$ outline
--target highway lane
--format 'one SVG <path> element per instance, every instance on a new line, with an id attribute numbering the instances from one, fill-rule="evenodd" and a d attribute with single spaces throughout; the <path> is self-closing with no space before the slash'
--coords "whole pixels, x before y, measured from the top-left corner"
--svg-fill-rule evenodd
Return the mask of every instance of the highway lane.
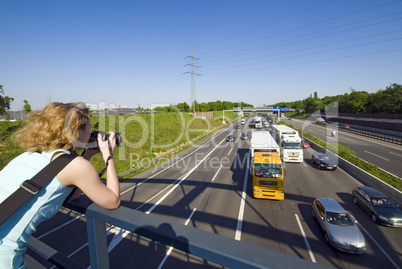
<path id="1" fill-rule="evenodd" d="M 295 164 L 287 164 L 286 188 L 285 200 L 281 201 L 260 200 L 252 198 L 251 189 L 251 177 L 248 181 L 243 225 L 241 233 L 241 240 L 309 260 L 313 258 L 320 263 L 342 268 L 378 267 L 372 265 L 383 265 L 388 268 L 396 268 L 393 263 L 400 264 L 402 251 L 398 241 L 401 237 L 401 230 L 378 226 L 371 221 L 360 208 L 353 204 L 350 190 L 359 183 L 341 170 L 333 172 L 317 170 L 310 162 L 311 153 L 305 150 L 305 163 Z M 138 210 L 170 219 L 212 232 L 233 238 L 236 234 L 244 180 L 247 173 L 246 161 L 248 153 L 249 141 L 227 142 L 223 141 L 230 132 L 234 132 L 238 138 L 241 130 L 235 129 L 221 130 L 213 138 L 213 142 L 203 141 L 201 147 L 191 147 L 174 158 L 163 163 L 121 184 L 123 205 Z M 134 234 L 122 232 L 118 229 L 112 229 L 108 238 L 112 268 L 124 268 L 136 266 L 143 268 L 158 268 L 162 264 L 164 268 L 191 267 L 221 267 L 175 250 L 166 257 L 166 247 Z M 334 198 L 356 217 L 370 236 L 365 235 L 368 245 L 367 253 L 360 255 L 351 255 L 340 252 L 325 244 L 322 232 L 311 215 L 311 204 L 313 199 L 320 196 Z M 81 217 L 58 230 L 42 237 L 45 242 L 66 254 L 82 264 L 88 265 L 88 250 L 86 246 L 85 219 Z M 42 235 L 76 216 L 66 210 L 50 221 L 40 226 L 37 234 Z M 388 253 L 389 259 L 380 249 L 375 242 Z M 310 246 L 311 252 L 307 247 L 306 240 Z M 304 240 L 303 233 L 307 236 Z"/>
<path id="2" fill-rule="evenodd" d="M 291 124 L 298 129 L 311 134 L 315 136 L 321 140 L 329 143 L 334 142 L 348 147 L 355 151 L 356 155 L 360 158 L 379 167 L 384 170 L 401 178 L 402 178 L 402 168 L 400 165 L 400 161 L 402 157 L 402 146 L 387 142 L 342 131 L 340 128 L 339 132 L 335 126 L 328 125 L 328 127 L 312 123 L 308 121 L 296 120 L 295 119 L 289 120 L 285 118 L 281 118 L 285 122 Z M 334 138 L 330 137 L 331 130 L 336 130 L 338 135 Z"/>
<path id="3" fill-rule="evenodd" d="M 322 171 L 313 166 L 311 160 L 311 150 L 305 150 L 305 162 L 300 164 L 294 163 L 287 163 L 287 173 L 285 187 L 285 201 L 275 201 L 259 200 L 251 198 L 251 183 L 249 189 L 245 218 L 242 240 L 258 245 L 306 259 L 315 260 L 319 263 L 341 268 L 357 268 L 380 267 L 386 265 L 390 268 L 396 268 L 395 264 L 400 264 L 401 260 L 400 252 L 394 248 L 402 235 L 400 229 L 392 229 L 375 224 L 364 216 L 364 220 L 361 224 L 368 233 L 365 235 L 368 246 L 367 252 L 362 255 L 352 255 L 340 252 L 325 244 L 323 234 L 316 222 L 312 217 L 311 208 L 312 201 L 317 197 L 329 197 L 338 201 L 350 212 L 358 218 L 366 213 L 353 204 L 352 197 L 350 193 L 353 187 L 361 185 L 360 183 L 341 170 L 333 171 Z M 306 235 L 312 254 L 308 252 L 308 248 L 302 235 L 303 233 L 298 225 L 298 218 Z M 377 246 L 377 240 L 387 254 L 383 254 L 381 259 L 377 253 L 382 252 Z M 369 240 L 373 233 L 373 237 L 376 241 Z M 385 255 L 391 255 L 390 259 Z"/>

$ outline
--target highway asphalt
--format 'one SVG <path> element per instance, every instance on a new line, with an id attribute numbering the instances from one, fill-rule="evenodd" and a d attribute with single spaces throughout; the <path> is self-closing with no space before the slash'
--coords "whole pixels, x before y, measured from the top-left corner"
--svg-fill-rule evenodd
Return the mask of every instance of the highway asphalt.
<path id="1" fill-rule="evenodd" d="M 281 121 L 291 124 L 298 129 L 311 134 L 323 141 L 330 143 L 337 143 L 346 146 L 355 151 L 356 156 L 368 162 L 373 164 L 386 171 L 398 177 L 402 178 L 402 167 L 400 164 L 402 157 L 402 145 L 399 145 L 387 142 L 342 131 L 335 125 L 330 124 L 326 126 L 315 124 L 309 121 L 298 120 L 296 119 L 289 120 L 286 118 L 282 118 Z M 338 135 L 334 138 L 329 135 L 334 129 Z"/>
<path id="2" fill-rule="evenodd" d="M 400 268 L 402 261 L 402 229 L 385 227 L 375 224 L 363 210 L 354 204 L 351 194 L 351 189 L 362 184 L 340 169 L 333 171 L 318 170 L 311 162 L 312 149 L 304 149 L 304 163 L 286 163 L 285 190 L 285 199 L 281 201 L 254 199 L 251 192 L 251 176 L 248 165 L 249 140 L 239 140 L 241 132 L 252 132 L 247 123 L 236 130 L 233 123 L 229 127 L 221 130 L 163 163 L 121 183 L 122 205 L 149 214 L 153 214 L 201 229 L 229 237 L 304 259 L 338 268 Z M 173 249 L 167 255 L 168 247 L 111 226 L 108 232 L 110 268 L 221 268 L 223 267 Z M 359 256 L 340 252 L 324 242 L 324 235 L 311 213 L 311 203 L 317 197 L 330 197 L 337 201 L 357 219 L 367 244 L 367 251 Z M 40 225 L 35 236 L 49 245 L 67 255 L 84 266 L 89 266 L 85 217 L 65 208 L 52 219 Z M 338 141 L 367 141 L 353 135 L 340 133 Z M 373 147 L 367 150 L 377 154 L 376 148 L 393 148 L 377 143 L 368 142 Z M 234 142 L 226 142 L 225 138 L 231 133 L 235 134 L 236 138 Z M 320 128 L 308 127 L 320 134 L 325 134 Z"/>

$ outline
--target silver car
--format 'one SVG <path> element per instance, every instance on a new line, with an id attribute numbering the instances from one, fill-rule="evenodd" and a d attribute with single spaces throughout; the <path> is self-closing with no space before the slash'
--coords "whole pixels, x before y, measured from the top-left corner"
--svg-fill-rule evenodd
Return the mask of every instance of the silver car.
<path id="1" fill-rule="evenodd" d="M 312 207 L 312 214 L 316 219 L 324 232 L 325 241 L 334 247 L 342 251 L 352 253 L 363 253 L 366 249 L 366 244 L 363 236 L 356 224 L 358 222 L 347 213 L 339 203 L 330 198 L 318 198 L 314 200 Z"/>

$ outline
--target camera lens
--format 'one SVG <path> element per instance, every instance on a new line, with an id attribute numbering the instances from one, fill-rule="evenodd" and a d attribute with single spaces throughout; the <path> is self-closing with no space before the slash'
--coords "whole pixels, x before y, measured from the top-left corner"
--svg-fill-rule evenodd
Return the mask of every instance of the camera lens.
<path id="1" fill-rule="evenodd" d="M 116 146 L 117 144 L 118 148 L 121 144 L 123 139 L 120 132 L 119 132 L 115 133 Z"/>
<path id="2" fill-rule="evenodd" d="M 108 140 L 109 136 L 110 135 L 102 131 L 101 131 L 96 130 L 91 132 L 90 138 L 86 146 L 89 149 L 95 149 L 99 148 L 98 142 L 97 140 L 98 134 L 101 134 L 102 140 L 103 141 L 104 141 Z M 115 133 L 116 146 L 117 144 L 118 148 L 121 144 L 123 139 L 122 139 L 120 131 L 119 132 Z"/>

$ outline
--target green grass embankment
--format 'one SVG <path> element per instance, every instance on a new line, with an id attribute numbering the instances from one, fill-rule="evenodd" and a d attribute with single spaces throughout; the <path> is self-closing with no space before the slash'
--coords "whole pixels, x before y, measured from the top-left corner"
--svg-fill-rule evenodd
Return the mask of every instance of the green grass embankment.
<path id="1" fill-rule="evenodd" d="M 20 154 L 24 151 L 16 144 L 11 141 L 11 136 L 15 131 L 23 126 L 24 122 L 20 121 L 0 121 L 0 170 L 3 169 L 6 164 L 14 158 Z"/>
<path id="2" fill-rule="evenodd" d="M 187 113 L 172 112 L 172 113 L 139 114 L 131 115 L 97 116 L 91 116 L 91 120 L 93 129 L 120 132 L 123 139 L 122 146 L 116 149 L 114 156 L 115 164 L 117 173 L 121 173 L 139 165 L 144 164 L 187 143 L 192 140 L 222 126 L 223 112 L 213 112 L 213 118 L 209 119 L 200 119 L 193 117 Z M 0 123 L 0 147 L 1 151 L 0 164 L 0 170 L 11 160 L 23 152 L 21 148 L 11 141 L 11 135 L 25 122 L 9 122 L 5 121 Z M 105 167 L 101 155 L 97 154 L 90 160 L 99 172 Z M 225 118 L 226 122 L 231 122 L 239 116 L 230 112 L 225 112 Z M 136 173 L 132 173 L 124 177 L 128 178 Z"/>
<path id="3" fill-rule="evenodd" d="M 361 159 L 356 156 L 354 151 L 347 147 L 336 143 L 327 143 L 319 139 L 308 133 L 302 132 L 304 131 L 299 130 L 292 125 L 284 122 L 279 122 L 292 128 L 297 130 L 302 136 L 310 140 L 324 148 L 334 153 L 353 164 L 381 180 L 386 183 L 401 191 L 402 191 L 402 181 L 398 178 L 380 169 L 376 166 L 365 161 Z"/>

